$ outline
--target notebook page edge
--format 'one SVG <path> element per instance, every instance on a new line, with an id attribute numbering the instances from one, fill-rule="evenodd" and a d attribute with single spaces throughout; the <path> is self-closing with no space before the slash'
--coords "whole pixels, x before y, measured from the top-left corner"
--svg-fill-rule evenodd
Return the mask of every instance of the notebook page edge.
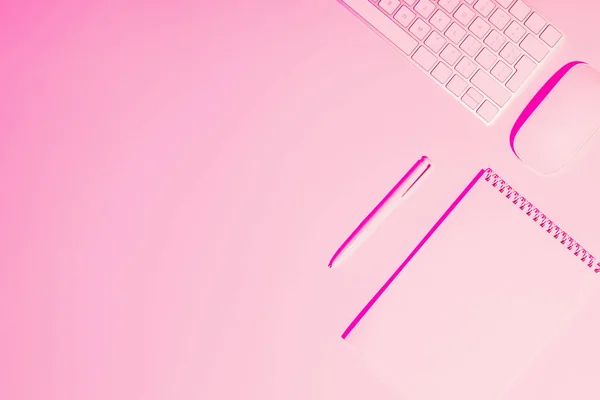
<path id="1" fill-rule="evenodd" d="M 388 288 L 404 268 L 414 257 L 454 210 L 481 179 L 487 170 L 481 169 L 454 201 L 423 238 L 400 266 L 396 270 L 365 306 L 352 321 L 341 336 L 343 340 L 348 337 L 381 296 Z"/>

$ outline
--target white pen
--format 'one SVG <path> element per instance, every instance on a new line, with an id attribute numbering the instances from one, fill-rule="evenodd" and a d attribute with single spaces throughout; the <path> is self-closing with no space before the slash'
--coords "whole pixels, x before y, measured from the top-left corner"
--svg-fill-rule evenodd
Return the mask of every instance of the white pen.
<path id="1" fill-rule="evenodd" d="M 423 156 L 394 187 L 381 201 L 361 223 L 335 253 L 328 265 L 331 268 L 341 265 L 359 245 L 366 241 L 368 238 L 377 228 L 394 210 L 404 199 L 406 195 L 415 184 L 430 168 L 433 165 L 428 157 Z"/>

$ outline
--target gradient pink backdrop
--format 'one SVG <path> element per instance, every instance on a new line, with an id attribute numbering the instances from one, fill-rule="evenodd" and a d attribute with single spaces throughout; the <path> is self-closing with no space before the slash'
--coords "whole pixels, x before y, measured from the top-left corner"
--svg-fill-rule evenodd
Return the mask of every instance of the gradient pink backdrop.
<path id="1" fill-rule="evenodd" d="M 534 90 L 527 92 L 495 126 L 488 130 L 334 0 L 282 2 L 272 1 L 59 1 L 3 1 L 0 9 L 0 86 L 3 95 L 0 110 L 0 178 L 4 187 L 0 199 L 0 360 L 0 399 L 351 399 L 393 399 L 340 336 L 349 321 L 404 258 L 433 218 L 454 199 L 474 172 L 489 164 L 513 175 L 522 174 L 514 186 L 530 186 L 536 180 L 509 151 L 508 136 L 510 126 Z M 423 153 L 435 161 L 436 185 L 422 184 L 420 207 L 398 213 L 341 270 L 328 270 L 325 265 L 342 240 Z M 578 58 L 600 66 L 597 16 L 600 6 L 590 0 L 569 2 L 530 0 L 568 35 L 569 42 L 537 81 L 538 85 L 563 63 Z"/>

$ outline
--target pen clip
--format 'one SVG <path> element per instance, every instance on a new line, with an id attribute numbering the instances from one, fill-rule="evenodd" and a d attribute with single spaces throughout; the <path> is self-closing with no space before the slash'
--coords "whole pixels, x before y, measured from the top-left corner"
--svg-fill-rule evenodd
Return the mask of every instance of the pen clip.
<path id="1" fill-rule="evenodd" d="M 413 179 L 408 187 L 401 195 L 402 198 L 406 197 L 409 193 L 427 172 L 432 168 L 432 164 L 429 158 L 424 155 L 407 174 L 405 178 L 407 180 Z M 410 176 L 416 172 L 417 172 L 418 168 L 423 165 L 425 165 L 425 169 L 421 169 L 417 177 Z"/>

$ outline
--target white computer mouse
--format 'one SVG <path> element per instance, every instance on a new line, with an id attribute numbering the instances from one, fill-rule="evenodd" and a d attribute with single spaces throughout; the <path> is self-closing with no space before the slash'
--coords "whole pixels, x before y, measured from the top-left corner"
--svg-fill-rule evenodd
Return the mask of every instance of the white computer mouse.
<path id="1" fill-rule="evenodd" d="M 560 69 L 538 92 L 524 110 L 514 126 L 510 138 L 512 149 L 519 158 L 533 170 L 545 175 L 557 173 L 568 165 L 571 160 L 581 151 L 599 129 L 600 125 L 600 73 L 586 63 L 580 62 L 572 62 Z"/>

